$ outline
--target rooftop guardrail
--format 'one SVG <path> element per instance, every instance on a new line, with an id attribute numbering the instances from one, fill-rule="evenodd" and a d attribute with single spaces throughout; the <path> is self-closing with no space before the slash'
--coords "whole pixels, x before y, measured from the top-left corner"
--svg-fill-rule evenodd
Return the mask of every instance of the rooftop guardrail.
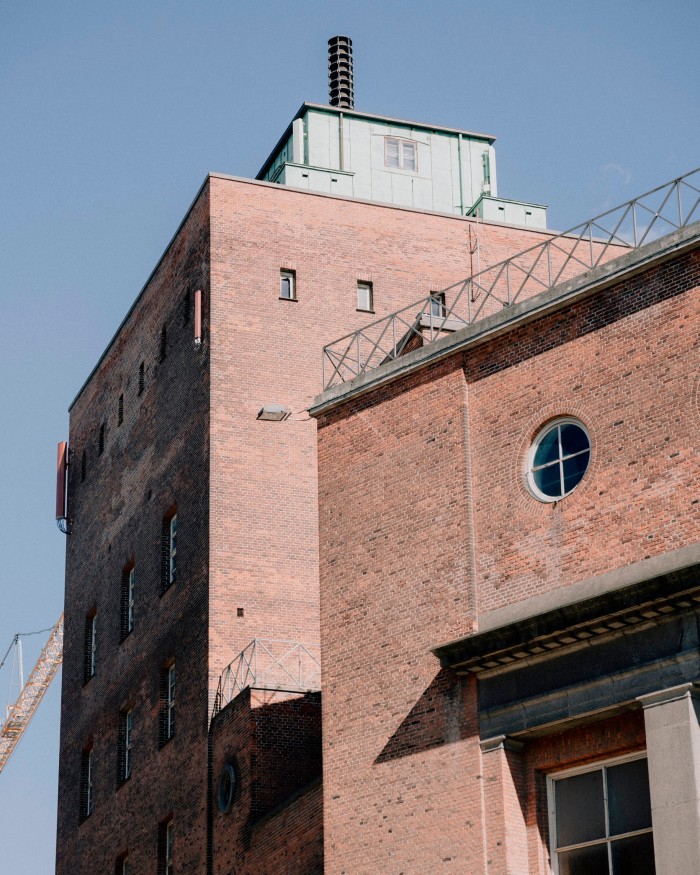
<path id="1" fill-rule="evenodd" d="M 320 650 L 319 645 L 306 645 L 292 641 L 256 638 L 225 668 L 220 677 L 214 707 L 215 715 L 247 687 L 275 691 L 303 693 L 319 691 L 321 687 Z"/>
<path id="2" fill-rule="evenodd" d="M 433 341 L 447 332 L 457 330 L 518 301 L 549 289 L 629 250 L 637 248 L 700 218 L 700 167 L 493 265 L 471 276 L 344 336 L 323 348 L 322 359 L 324 389 L 346 382 L 410 350 L 415 345 Z"/>

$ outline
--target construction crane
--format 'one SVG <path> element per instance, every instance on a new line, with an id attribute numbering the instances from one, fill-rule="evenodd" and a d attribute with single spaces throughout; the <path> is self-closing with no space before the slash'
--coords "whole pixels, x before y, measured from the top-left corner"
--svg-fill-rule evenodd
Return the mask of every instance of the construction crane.
<path id="1" fill-rule="evenodd" d="M 63 641 L 63 613 L 53 628 L 26 683 L 22 687 L 21 650 L 19 648 L 20 660 L 20 681 L 21 691 L 16 701 L 8 709 L 7 718 L 0 732 L 0 771 L 1 773 L 35 713 L 45 693 L 55 676 L 62 661 Z M 20 634 L 16 634 L 10 647 L 21 648 Z"/>

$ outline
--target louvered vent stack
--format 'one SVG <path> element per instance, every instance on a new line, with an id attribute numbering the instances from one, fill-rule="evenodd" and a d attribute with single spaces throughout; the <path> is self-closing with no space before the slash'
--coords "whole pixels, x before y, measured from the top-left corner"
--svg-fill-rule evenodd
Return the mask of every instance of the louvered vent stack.
<path id="1" fill-rule="evenodd" d="M 339 35 L 328 39 L 329 99 L 329 105 L 347 109 L 354 109 L 354 92 L 352 46 L 352 41 L 349 37 Z"/>

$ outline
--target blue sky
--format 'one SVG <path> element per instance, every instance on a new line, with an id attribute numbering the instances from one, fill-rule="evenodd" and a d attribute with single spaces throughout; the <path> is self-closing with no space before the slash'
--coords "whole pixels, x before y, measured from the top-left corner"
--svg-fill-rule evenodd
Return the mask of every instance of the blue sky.
<path id="1" fill-rule="evenodd" d="M 3 3 L 0 13 L 0 436 L 4 453 L 4 488 L 0 493 L 0 657 L 14 633 L 51 626 L 62 610 L 64 540 L 53 520 L 55 445 L 67 435 L 69 405 L 157 261 L 208 171 L 253 177 L 302 101 L 326 102 L 326 40 L 335 33 L 350 34 L 354 43 L 356 107 L 361 110 L 495 134 L 500 195 L 549 204 L 549 225 L 560 230 L 700 165 L 699 59 L 700 5 L 694 0 L 583 0 L 579 3 L 453 0 L 386 2 L 185 2 L 47 2 Z M 55 682 L 0 781 L 0 870 L 20 875 L 53 872 L 60 689 Z M 26 640 L 26 672 L 37 655 L 39 639 Z M 0 705 L 7 703 L 9 672 L 0 670 Z"/>

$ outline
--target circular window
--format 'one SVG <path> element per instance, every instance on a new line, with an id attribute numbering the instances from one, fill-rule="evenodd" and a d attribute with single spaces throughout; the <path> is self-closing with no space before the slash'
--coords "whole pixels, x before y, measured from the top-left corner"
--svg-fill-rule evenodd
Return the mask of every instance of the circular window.
<path id="1" fill-rule="evenodd" d="M 235 799 L 237 783 L 236 770 L 232 763 L 227 763 L 223 768 L 219 776 L 217 798 L 219 810 L 223 813 L 229 813 L 232 807 Z"/>
<path id="2" fill-rule="evenodd" d="M 534 496 L 542 501 L 551 502 L 556 501 L 571 493 L 584 476 L 590 461 L 590 439 L 587 431 L 581 423 L 573 419 L 559 419 L 546 425 L 535 438 L 528 457 L 528 485 Z"/>

